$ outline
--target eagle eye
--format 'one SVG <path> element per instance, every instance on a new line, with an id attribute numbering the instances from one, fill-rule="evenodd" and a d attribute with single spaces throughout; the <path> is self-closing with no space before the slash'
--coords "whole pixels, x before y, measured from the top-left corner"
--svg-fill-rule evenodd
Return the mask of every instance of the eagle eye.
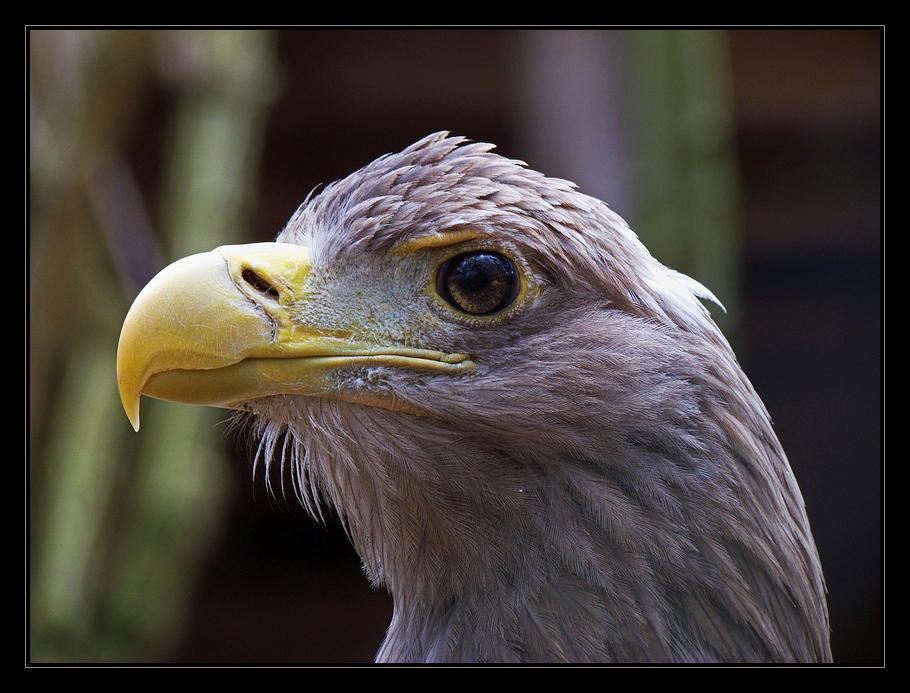
<path id="1" fill-rule="evenodd" d="M 437 292 L 451 305 L 461 311 L 473 315 L 488 315 L 496 313 L 508 307 L 515 299 L 518 294 L 519 282 L 518 273 L 512 261 L 499 253 L 485 250 L 479 250 L 458 255 L 449 259 L 439 267 L 436 282 Z"/>

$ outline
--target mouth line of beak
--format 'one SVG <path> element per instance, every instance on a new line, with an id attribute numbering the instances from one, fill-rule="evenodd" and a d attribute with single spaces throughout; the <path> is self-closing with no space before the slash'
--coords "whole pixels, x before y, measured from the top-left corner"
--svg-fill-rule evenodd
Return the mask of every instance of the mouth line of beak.
<path id="1" fill-rule="evenodd" d="M 295 359 L 301 358 L 314 359 L 334 359 L 340 361 L 350 360 L 355 361 L 366 359 L 379 359 L 384 360 L 390 365 L 434 367 L 446 368 L 448 366 L 458 366 L 470 361 L 470 357 L 466 354 L 411 348 L 393 348 L 354 346 L 337 351 L 327 350 L 325 354 L 312 353 L 299 356 L 289 354 L 288 358 Z"/>
<path id="2" fill-rule="evenodd" d="M 455 374 L 473 369 L 476 364 L 465 354 L 416 349 L 394 349 L 364 348 L 345 352 L 320 355 L 245 358 L 235 363 L 206 369 L 170 369 L 151 374 L 139 390 L 141 395 L 189 404 L 244 410 L 244 402 L 276 395 L 298 395 L 321 396 L 400 409 L 395 399 L 373 391 L 357 392 L 340 386 L 336 376 L 343 371 L 356 368 L 384 367 Z M 138 424 L 138 405 L 135 420 L 131 417 L 135 429 Z"/>

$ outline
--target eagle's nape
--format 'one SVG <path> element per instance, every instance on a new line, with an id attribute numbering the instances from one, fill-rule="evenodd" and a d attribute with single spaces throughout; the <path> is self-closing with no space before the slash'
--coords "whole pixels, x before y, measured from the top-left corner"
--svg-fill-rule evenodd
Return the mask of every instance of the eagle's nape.
<path id="1" fill-rule="evenodd" d="M 337 507 L 372 580 L 394 595 L 395 613 L 379 657 L 380 661 L 801 662 L 830 660 L 823 578 L 798 488 L 760 400 L 697 296 L 713 298 L 700 284 L 657 263 L 607 205 L 489 151 L 493 147 L 437 133 L 394 155 L 383 157 L 304 203 L 274 244 L 226 247 L 175 263 L 145 288 L 124 323 L 117 370 L 125 408 L 137 428 L 140 395 L 245 410 L 261 434 L 263 455 L 286 454 L 298 473 L 298 489 L 312 513 L 324 501 Z"/>

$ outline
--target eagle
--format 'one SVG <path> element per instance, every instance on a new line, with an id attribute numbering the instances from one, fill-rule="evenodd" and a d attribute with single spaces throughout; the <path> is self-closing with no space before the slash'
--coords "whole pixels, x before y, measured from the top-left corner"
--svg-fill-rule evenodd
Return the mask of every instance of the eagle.
<path id="1" fill-rule="evenodd" d="M 336 509 L 372 583 L 391 592 L 394 614 L 375 661 L 505 663 L 733 663 L 826 662 L 831 658 L 824 578 L 800 491 L 764 406 L 702 300 L 717 301 L 703 285 L 657 262 L 623 220 L 600 200 L 494 152 L 494 146 L 439 132 L 375 161 L 307 198 L 273 242 L 226 246 L 174 262 L 153 279 L 134 301 L 121 330 L 117 367 L 123 408 L 138 432 L 140 396 L 235 410 L 250 420 L 257 442 L 256 460 L 292 471 L 295 495 L 315 518 Z"/>

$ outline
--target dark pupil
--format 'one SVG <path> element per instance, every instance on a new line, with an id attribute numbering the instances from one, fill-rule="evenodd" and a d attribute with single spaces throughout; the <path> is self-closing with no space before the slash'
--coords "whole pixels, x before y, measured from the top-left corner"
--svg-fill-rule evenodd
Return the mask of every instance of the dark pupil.
<path id="1" fill-rule="evenodd" d="M 443 266 L 444 296 L 454 305 L 465 312 L 476 315 L 490 314 L 503 309 L 514 299 L 517 287 L 515 270 L 510 261 L 500 255 L 483 251 L 479 251 L 454 258 Z"/>

